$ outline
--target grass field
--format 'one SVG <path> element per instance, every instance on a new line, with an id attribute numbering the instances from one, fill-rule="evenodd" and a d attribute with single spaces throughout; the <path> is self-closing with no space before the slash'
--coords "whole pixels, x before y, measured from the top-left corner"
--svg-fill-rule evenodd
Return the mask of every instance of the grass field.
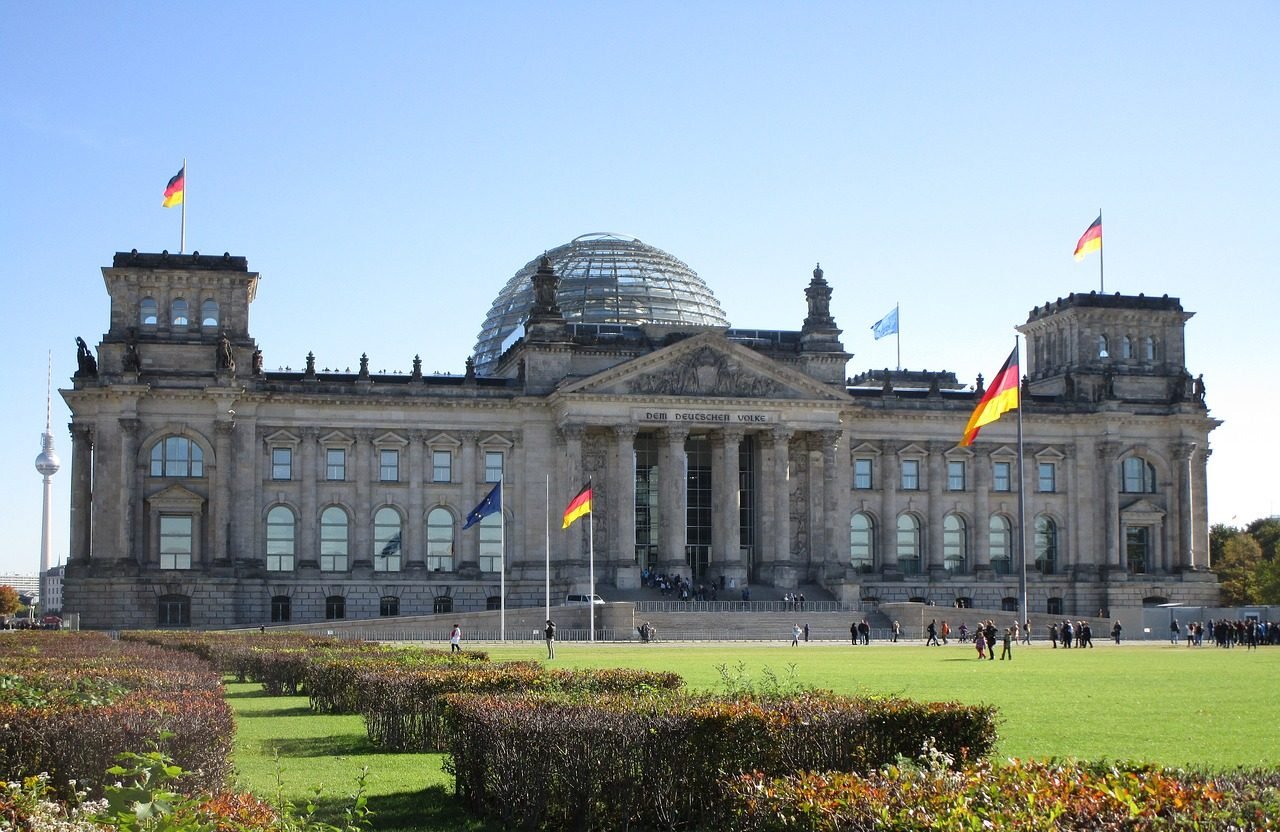
<path id="1" fill-rule="evenodd" d="M 856 647 L 816 642 L 793 648 L 786 644 L 559 644 L 555 664 L 564 667 L 633 667 L 676 671 L 695 689 L 724 690 L 720 665 L 759 684 L 769 672 L 782 679 L 848 694 L 895 694 L 915 699 L 994 704 L 1000 712 L 998 756 L 1144 760 L 1170 766 L 1225 768 L 1240 766 L 1280 767 L 1280 691 L 1280 649 L 1190 649 L 1159 644 L 1101 644 L 1093 650 L 1054 650 L 1041 645 L 1016 649 L 1014 662 L 980 661 L 968 644 L 929 649 L 918 645 Z M 276 795 L 278 774 L 284 795 L 300 805 L 320 786 L 325 813 L 333 812 L 355 788 L 359 769 L 368 765 L 367 787 L 379 830 L 489 830 L 455 810 L 448 796 L 452 781 L 441 771 L 441 755 L 380 754 L 368 744 L 360 716 L 311 716 L 305 697 L 268 698 L 254 685 L 230 685 L 227 692 L 238 717 L 236 764 L 242 784 L 262 795 Z M 515 645 L 471 644 L 470 649 L 486 649 L 495 660 L 541 658 L 546 654 L 540 643 Z"/>

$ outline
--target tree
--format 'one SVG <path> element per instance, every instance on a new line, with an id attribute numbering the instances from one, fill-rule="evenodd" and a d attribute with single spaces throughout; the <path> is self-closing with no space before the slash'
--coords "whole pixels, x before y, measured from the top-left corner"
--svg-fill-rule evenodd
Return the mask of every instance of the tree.
<path id="1" fill-rule="evenodd" d="M 0 615 L 8 616 L 13 614 L 18 611 L 21 605 L 17 591 L 12 586 L 0 586 Z"/>
<path id="2" fill-rule="evenodd" d="M 1270 561 L 1264 560 L 1258 565 L 1257 573 L 1258 577 L 1258 589 L 1259 603 L 1271 605 L 1280 605 L 1280 559 L 1274 558 Z"/>
<path id="3" fill-rule="evenodd" d="M 1225 544 L 1233 536 L 1240 533 L 1239 528 L 1220 523 L 1210 526 L 1210 562 L 1215 569 L 1223 557 Z"/>
<path id="4" fill-rule="evenodd" d="M 1280 517 L 1269 517 L 1256 520 L 1249 524 L 1246 530 L 1258 543 L 1261 549 L 1263 559 L 1270 561 L 1275 559 L 1278 545 L 1280 541 Z"/>
<path id="5" fill-rule="evenodd" d="M 1247 605 L 1259 603 L 1258 570 L 1263 561 L 1261 547 L 1253 537 L 1246 533 L 1237 533 L 1225 542 L 1222 559 L 1213 566 L 1219 577 L 1222 601 L 1229 606 Z"/>

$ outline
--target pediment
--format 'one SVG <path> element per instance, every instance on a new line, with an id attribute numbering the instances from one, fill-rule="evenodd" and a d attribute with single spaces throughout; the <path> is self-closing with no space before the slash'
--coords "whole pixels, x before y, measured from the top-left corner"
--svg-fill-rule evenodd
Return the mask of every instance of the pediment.
<path id="1" fill-rule="evenodd" d="M 391 446 L 402 447 L 408 445 L 408 441 L 396 433 L 388 431 L 374 438 L 373 443 L 375 447 L 393 447 Z"/>
<path id="2" fill-rule="evenodd" d="M 803 373 L 774 361 L 715 332 L 705 332 L 562 388 L 562 393 L 584 393 L 655 397 L 728 398 L 748 399 L 845 401 L 848 397 L 842 391 L 823 384 Z"/>
<path id="3" fill-rule="evenodd" d="M 287 430 L 281 429 L 273 432 L 263 437 L 264 441 L 269 444 L 280 446 L 289 445 L 296 446 L 301 443 L 301 438 L 295 434 Z"/>
<path id="4" fill-rule="evenodd" d="M 343 445 L 350 446 L 354 444 L 354 438 L 345 432 L 335 430 L 327 433 L 319 437 L 319 443 L 323 445 L 336 446 L 341 446 Z"/>
<path id="5" fill-rule="evenodd" d="M 451 448 L 455 449 L 461 447 L 461 442 L 457 439 L 445 433 L 438 433 L 433 435 L 426 440 L 426 444 L 433 449 Z"/>
<path id="6" fill-rule="evenodd" d="M 175 484 L 167 487 L 149 496 L 146 501 L 154 507 L 161 508 L 184 509 L 201 506 L 204 501 L 204 497 L 180 485 Z"/>
<path id="7" fill-rule="evenodd" d="M 491 434 L 477 442 L 480 447 L 487 450 L 500 449 L 508 450 L 514 447 L 514 443 L 509 439 L 499 434 Z"/>
<path id="8" fill-rule="evenodd" d="M 1151 519 L 1163 518 L 1166 513 L 1164 509 L 1145 498 L 1140 498 L 1120 509 L 1121 516 L 1130 519 L 1144 518 Z"/>

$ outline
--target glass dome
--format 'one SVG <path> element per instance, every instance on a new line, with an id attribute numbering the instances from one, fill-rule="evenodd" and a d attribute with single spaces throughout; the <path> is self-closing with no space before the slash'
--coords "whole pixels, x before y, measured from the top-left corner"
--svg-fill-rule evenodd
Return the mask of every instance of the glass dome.
<path id="1" fill-rule="evenodd" d="M 567 322 L 628 325 L 659 324 L 701 326 L 729 326 L 729 322 L 709 287 L 687 264 L 667 253 L 631 237 L 605 233 L 582 234 L 568 243 L 546 252 L 560 280 L 555 299 Z M 478 373 L 489 373 L 503 352 L 520 334 L 533 302 L 533 280 L 540 257 L 532 259 L 507 282 L 489 310 L 473 351 Z"/>

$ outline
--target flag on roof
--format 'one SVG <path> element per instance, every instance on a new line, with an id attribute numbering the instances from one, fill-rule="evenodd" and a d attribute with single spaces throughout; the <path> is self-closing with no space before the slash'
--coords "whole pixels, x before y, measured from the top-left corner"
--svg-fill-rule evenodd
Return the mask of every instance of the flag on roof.
<path id="1" fill-rule="evenodd" d="M 871 326 L 875 340 L 899 332 L 899 310 L 897 304 L 893 309 L 874 324 Z"/>
<path id="2" fill-rule="evenodd" d="M 1098 218 L 1092 223 L 1080 238 L 1074 252 L 1074 258 L 1078 261 L 1082 259 L 1089 253 L 1100 250 L 1102 246 L 1102 217 L 1100 213 Z"/>
<path id="3" fill-rule="evenodd" d="M 185 162 L 181 170 L 169 180 L 164 192 L 164 199 L 162 205 L 167 208 L 183 204 L 184 200 L 185 182 Z"/>
<path id="4" fill-rule="evenodd" d="M 972 413 L 966 426 L 960 445 L 969 446 L 977 436 L 980 428 L 998 420 L 1005 412 L 1018 409 L 1020 402 L 1020 378 L 1018 362 L 1018 350 L 1016 346 L 993 380 Z"/>

